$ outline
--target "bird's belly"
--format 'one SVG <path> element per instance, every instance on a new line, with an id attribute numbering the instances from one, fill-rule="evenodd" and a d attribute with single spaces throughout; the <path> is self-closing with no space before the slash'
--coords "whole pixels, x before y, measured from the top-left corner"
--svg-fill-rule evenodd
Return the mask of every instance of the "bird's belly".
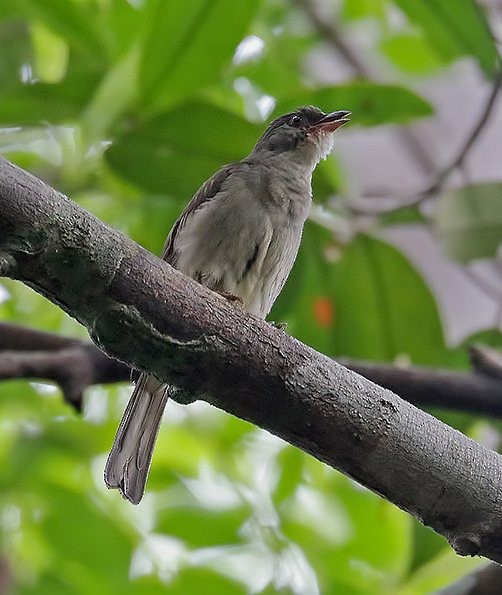
<path id="1" fill-rule="evenodd" d="M 280 208 L 260 209 L 246 197 L 241 198 L 237 195 L 231 198 L 234 204 L 229 216 L 221 201 L 200 210 L 192 217 L 190 229 L 186 226 L 178 235 L 177 246 L 179 257 L 176 264 L 178 269 L 214 291 L 231 294 L 241 299 L 246 310 L 260 317 L 266 317 L 287 279 L 297 253 L 306 214 L 291 213 Z"/>
<path id="2" fill-rule="evenodd" d="M 275 231 L 264 258 L 260 270 L 254 271 L 240 281 L 234 289 L 235 294 L 242 299 L 245 309 L 251 313 L 261 317 L 267 316 L 275 300 L 281 291 L 288 277 L 296 257 L 301 238 L 301 228 L 297 229 L 286 228 Z"/>

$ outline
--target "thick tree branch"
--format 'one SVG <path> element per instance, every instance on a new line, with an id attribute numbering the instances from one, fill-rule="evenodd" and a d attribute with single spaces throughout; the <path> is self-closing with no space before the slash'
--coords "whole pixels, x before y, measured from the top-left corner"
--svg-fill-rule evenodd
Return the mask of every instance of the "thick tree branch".
<path id="1" fill-rule="evenodd" d="M 482 555 L 502 563 L 502 458 L 391 393 L 318 353 L 269 324 L 250 315 L 175 270 L 29 174 L 2 159 L 0 163 L 0 255 L 4 274 L 23 281 L 56 303 L 80 321 L 100 347 L 127 364 L 152 373 L 221 408 L 266 429 L 347 474 L 404 509 L 445 536 L 460 555 Z"/>
<path id="2" fill-rule="evenodd" d="M 108 356 L 92 344 L 11 324 L 0 323 L 0 381 L 15 378 L 31 378 L 54 381 L 61 386 L 66 400 L 78 409 L 82 407 L 81 398 L 84 390 L 94 384 L 105 384 L 130 380 L 131 372 L 129 367 Z M 402 398 L 419 407 L 435 407 L 469 412 L 493 416 L 502 416 L 502 366 L 500 354 L 484 346 L 472 346 L 470 350 L 475 373 L 468 373 L 417 367 L 399 367 L 394 365 L 345 359 L 337 359 L 339 363 L 397 394 Z M 67 388 L 78 387 L 78 392 Z"/>

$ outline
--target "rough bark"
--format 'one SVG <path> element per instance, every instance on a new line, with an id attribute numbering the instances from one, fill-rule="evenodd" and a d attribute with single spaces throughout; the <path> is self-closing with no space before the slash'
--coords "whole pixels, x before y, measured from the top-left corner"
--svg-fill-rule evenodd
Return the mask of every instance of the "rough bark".
<path id="1" fill-rule="evenodd" d="M 478 353 L 490 351 L 486 348 L 475 347 L 471 348 L 474 371 L 469 373 L 448 370 L 432 369 L 420 367 L 400 367 L 388 364 L 340 359 L 339 363 L 371 380 L 376 383 L 389 389 L 408 401 L 420 407 L 431 407 L 456 410 L 494 416 L 502 416 L 502 376 L 498 378 L 491 371 L 479 369 L 475 362 Z"/>
<path id="2" fill-rule="evenodd" d="M 110 355 L 134 367 L 148 371 L 237 416 L 257 424 L 343 472 L 404 509 L 446 537 L 460 555 L 481 555 L 502 563 L 502 458 L 391 393 L 308 347 L 273 326 L 251 316 L 175 270 L 34 177 L 4 160 L 0 162 L 0 274 L 21 280 L 52 300 L 87 327 L 94 341 Z"/>

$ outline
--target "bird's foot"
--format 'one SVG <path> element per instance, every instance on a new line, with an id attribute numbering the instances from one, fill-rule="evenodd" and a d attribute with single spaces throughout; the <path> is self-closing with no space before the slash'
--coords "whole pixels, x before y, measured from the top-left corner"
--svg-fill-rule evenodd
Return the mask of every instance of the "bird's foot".
<path id="1" fill-rule="evenodd" d="M 243 301 L 240 297 L 230 293 L 226 292 L 218 292 L 220 296 L 221 296 L 231 303 L 234 303 L 242 307 L 243 307 Z"/>
<path id="2" fill-rule="evenodd" d="M 270 324 L 276 328 L 283 331 L 286 331 L 287 327 L 287 323 L 285 322 L 281 322 L 269 321 L 269 325 Z"/>

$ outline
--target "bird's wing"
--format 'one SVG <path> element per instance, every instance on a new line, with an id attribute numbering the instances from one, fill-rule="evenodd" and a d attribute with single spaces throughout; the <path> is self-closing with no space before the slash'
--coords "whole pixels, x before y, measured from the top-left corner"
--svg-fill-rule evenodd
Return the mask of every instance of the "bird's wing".
<path id="1" fill-rule="evenodd" d="M 185 224 L 188 218 L 192 215 L 203 205 L 213 198 L 221 189 L 223 183 L 233 174 L 239 170 L 239 163 L 226 165 L 219 170 L 201 186 L 192 198 L 174 224 L 165 242 L 161 257 L 163 259 L 175 267 L 176 254 L 175 247 L 176 236 Z"/>

